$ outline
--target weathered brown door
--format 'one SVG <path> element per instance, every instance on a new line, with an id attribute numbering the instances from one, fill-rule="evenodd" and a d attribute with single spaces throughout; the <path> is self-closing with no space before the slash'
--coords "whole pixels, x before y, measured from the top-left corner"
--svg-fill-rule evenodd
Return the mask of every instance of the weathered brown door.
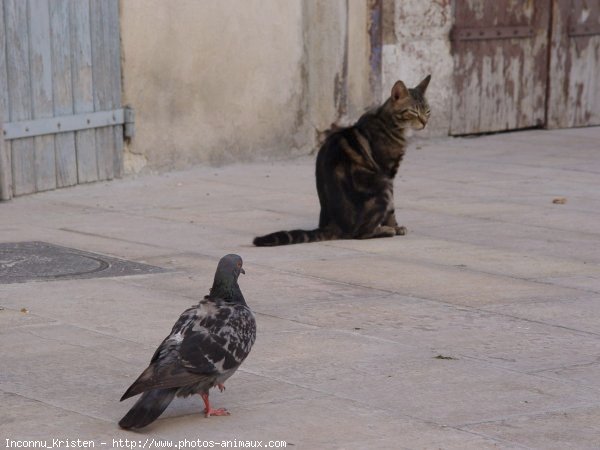
<path id="1" fill-rule="evenodd" d="M 600 0 L 456 0 L 454 4 L 455 22 L 451 37 L 455 65 L 453 103 L 450 134 L 456 135 L 481 133 L 543 126 L 549 128 L 600 125 Z"/>
<path id="2" fill-rule="evenodd" d="M 550 84 L 548 104 L 548 128 L 600 125 L 600 0 L 554 0 L 550 70 Z"/>
<path id="3" fill-rule="evenodd" d="M 547 47 L 551 0 L 461 0 L 455 2 L 455 22 L 452 37 L 454 59 L 455 81 L 450 134 L 457 135 L 525 128 L 545 125 L 548 67 L 548 51 Z"/>

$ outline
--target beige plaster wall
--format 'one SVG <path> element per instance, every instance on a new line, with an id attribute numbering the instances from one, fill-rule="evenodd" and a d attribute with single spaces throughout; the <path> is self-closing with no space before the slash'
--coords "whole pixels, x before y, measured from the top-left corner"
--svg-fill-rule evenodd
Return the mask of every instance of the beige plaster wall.
<path id="1" fill-rule="evenodd" d="M 367 109 L 372 106 L 374 101 L 369 82 L 369 61 L 370 43 L 368 33 L 368 2 L 364 0 L 304 0 L 307 85 L 306 116 L 309 123 L 316 133 L 329 129 L 333 123 L 338 125 L 353 122 Z"/>
<path id="2" fill-rule="evenodd" d="M 179 169 L 195 164 L 219 164 L 269 158 L 284 158 L 313 151 L 321 133 L 334 123 L 344 125 L 354 122 L 364 110 L 379 102 L 370 81 L 369 9 L 376 3 L 360 0 L 181 0 L 173 3 L 162 0 L 126 0 L 120 2 L 123 64 L 123 98 L 136 112 L 136 136 L 126 147 L 124 158 L 126 172 Z M 383 97 L 387 96 L 398 77 L 414 85 L 428 73 L 434 74 L 429 93 L 433 114 L 430 125 L 424 135 L 442 135 L 448 132 L 452 64 L 447 36 L 450 25 L 450 1 L 384 0 Z"/>
<path id="3" fill-rule="evenodd" d="M 384 0 L 384 20 L 383 71 L 382 75 L 383 95 L 388 97 L 395 81 L 401 79 L 410 86 L 414 86 L 428 74 L 432 73 L 432 80 L 428 88 L 427 95 L 432 113 L 428 127 L 417 135 L 423 137 L 448 135 L 450 126 L 453 85 L 453 60 L 448 36 L 452 25 L 452 17 L 451 0 Z"/>
<path id="4" fill-rule="evenodd" d="M 159 170 L 185 167 L 199 163 L 217 164 L 255 159 L 274 154 L 283 157 L 308 149 L 312 144 L 312 135 L 304 122 L 305 97 L 304 40 L 303 8 L 302 1 L 255 0 L 179 0 L 175 2 L 160 0 L 127 0 L 121 2 L 124 101 L 136 109 L 136 137 L 128 146 L 125 156 L 125 171 L 134 172 L 146 167 Z"/>

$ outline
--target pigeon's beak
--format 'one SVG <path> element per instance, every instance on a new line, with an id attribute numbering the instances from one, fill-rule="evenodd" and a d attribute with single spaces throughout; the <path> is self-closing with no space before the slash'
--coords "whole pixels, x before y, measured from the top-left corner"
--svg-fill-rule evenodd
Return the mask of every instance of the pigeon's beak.
<path id="1" fill-rule="evenodd" d="M 240 268 L 240 272 L 243 274 L 245 274 L 245 270 L 242 268 Z"/>

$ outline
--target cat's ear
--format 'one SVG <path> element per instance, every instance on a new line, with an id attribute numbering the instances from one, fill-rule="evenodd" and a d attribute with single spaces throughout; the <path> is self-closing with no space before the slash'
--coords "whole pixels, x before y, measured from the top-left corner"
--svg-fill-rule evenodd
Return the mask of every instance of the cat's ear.
<path id="1" fill-rule="evenodd" d="M 407 98 L 409 95 L 408 89 L 402 81 L 398 80 L 394 85 L 391 92 L 391 97 L 393 101 L 396 101 Z"/>
<path id="2" fill-rule="evenodd" d="M 416 88 L 421 94 L 424 94 L 427 88 L 431 78 L 431 75 L 427 75 L 419 84 Z"/>

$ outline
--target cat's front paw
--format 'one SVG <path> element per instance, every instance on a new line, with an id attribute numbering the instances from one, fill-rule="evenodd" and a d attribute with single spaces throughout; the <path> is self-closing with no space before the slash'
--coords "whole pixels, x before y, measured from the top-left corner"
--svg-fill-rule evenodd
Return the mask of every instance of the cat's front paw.
<path id="1" fill-rule="evenodd" d="M 406 235 L 407 233 L 407 228 L 403 226 L 395 226 L 396 235 Z"/>

